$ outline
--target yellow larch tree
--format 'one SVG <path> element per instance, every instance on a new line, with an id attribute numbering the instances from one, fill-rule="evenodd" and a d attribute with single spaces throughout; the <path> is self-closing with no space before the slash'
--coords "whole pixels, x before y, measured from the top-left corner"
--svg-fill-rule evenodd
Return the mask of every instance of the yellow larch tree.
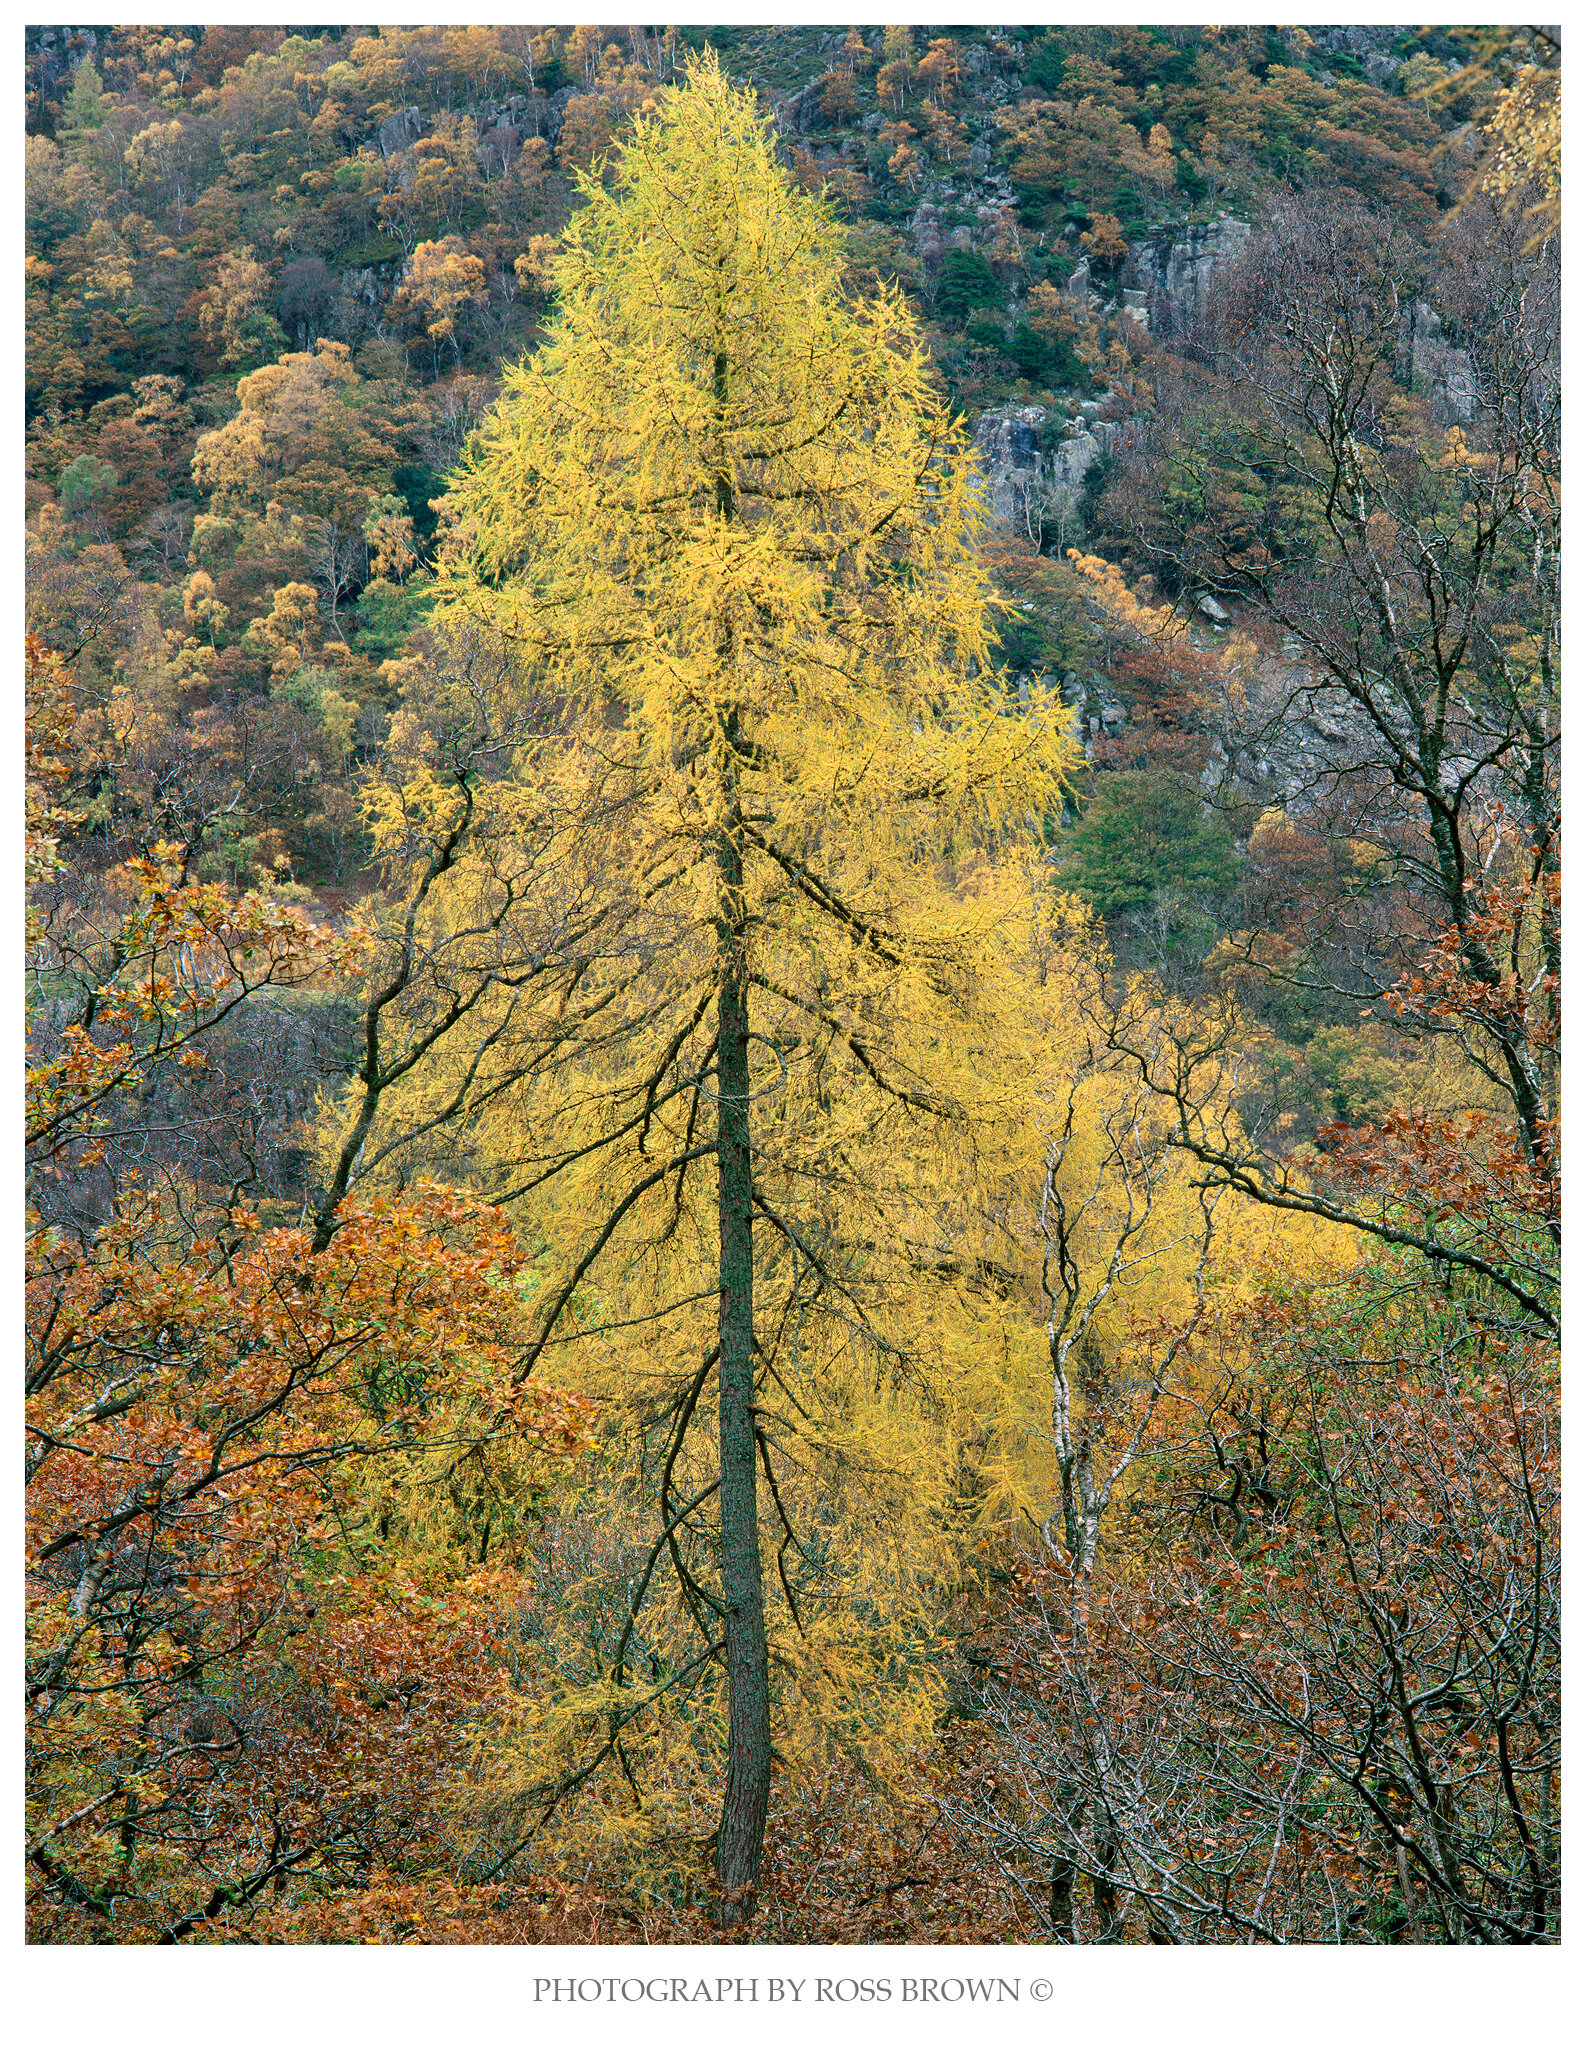
<path id="1" fill-rule="evenodd" d="M 956 1330 L 996 1314 L 975 1190 L 1005 1185 L 1030 1100 L 1037 1037 L 1010 991 L 1039 895 L 1026 847 L 1076 759 L 1062 706 L 1009 694 L 988 644 L 989 587 L 975 550 L 984 515 L 970 452 L 936 395 L 910 313 L 896 293 L 854 303 L 842 290 L 842 228 L 783 174 L 755 106 L 706 60 L 633 130 L 606 187 L 592 180 L 554 268 L 561 305 L 539 353 L 513 371 L 454 479 L 438 591 L 441 629 L 501 645 L 546 716 L 518 750 L 516 791 L 416 762 L 374 823 L 389 851 L 425 837 L 426 904 L 405 945 L 445 926 L 475 932 L 471 989 L 447 997 L 481 1022 L 470 1056 L 409 1060 L 422 1111 L 375 1109 L 376 1060 L 349 1122 L 332 1183 L 391 1156 L 403 1123 L 477 1130 L 489 1119 L 494 1191 L 518 1199 L 544 1268 L 524 1373 L 583 1350 L 583 1382 L 659 1417 L 657 1537 L 608 1660 L 608 1754 L 645 1701 L 635 1669 L 669 1690 L 697 1666 L 726 1676 L 726 1770 L 715 1863 L 732 1919 L 752 1906 L 771 1779 L 775 1666 L 788 1727 L 834 1667 L 815 1650 L 822 1567 L 834 1627 L 853 1588 L 794 1518 L 822 1455 L 872 1468 L 871 1542 L 891 1546 L 888 1457 L 864 1438 L 867 1412 L 922 1397 Z M 555 973 L 507 969 L 500 859 L 469 865 L 465 836 L 488 804 L 540 818 L 571 850 L 513 885 L 560 896 L 582 938 Z M 640 1609 L 658 1557 L 671 1563 L 693 1649 L 662 1652 Z M 716 1406 L 714 1441 L 691 1423 Z M 780 1586 L 768 1629 L 765 1570 Z"/>

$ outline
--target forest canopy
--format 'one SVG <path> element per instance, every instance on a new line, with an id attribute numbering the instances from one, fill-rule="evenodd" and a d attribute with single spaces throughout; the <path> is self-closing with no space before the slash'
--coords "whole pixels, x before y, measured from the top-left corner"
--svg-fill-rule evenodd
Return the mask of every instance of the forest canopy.
<path id="1" fill-rule="evenodd" d="M 1542 1944 L 1559 1939 L 1559 48 L 1550 31 L 1292 27 L 27 29 L 27 1936 L 36 1943 L 791 1943 Z"/>

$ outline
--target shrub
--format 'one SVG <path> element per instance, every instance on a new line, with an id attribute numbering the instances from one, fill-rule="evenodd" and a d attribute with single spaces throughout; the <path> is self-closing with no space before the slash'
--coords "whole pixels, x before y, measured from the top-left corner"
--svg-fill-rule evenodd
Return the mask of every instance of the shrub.
<path id="1" fill-rule="evenodd" d="M 937 311 L 945 317 L 961 317 L 974 309 L 1001 305 L 1004 299 L 1004 290 L 986 258 L 980 252 L 954 249 L 944 259 L 937 296 Z"/>
<path id="2" fill-rule="evenodd" d="M 1199 789 L 1178 777 L 1164 772 L 1115 772 L 1099 776 L 1083 816 L 1068 836 L 1074 862 L 1064 881 L 1105 917 L 1114 917 L 1153 901 L 1159 891 L 1172 889 L 1191 895 L 1214 895 L 1231 887 L 1236 872 L 1229 833 L 1221 818 L 1205 817 Z"/>

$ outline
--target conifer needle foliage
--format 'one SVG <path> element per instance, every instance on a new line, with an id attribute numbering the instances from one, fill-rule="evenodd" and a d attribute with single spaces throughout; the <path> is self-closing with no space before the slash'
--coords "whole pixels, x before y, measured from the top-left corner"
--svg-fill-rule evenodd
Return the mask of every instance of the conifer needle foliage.
<path id="1" fill-rule="evenodd" d="M 983 520 L 968 449 L 935 395 L 910 313 L 896 292 L 855 303 L 841 288 L 841 228 L 782 172 L 754 105 L 707 60 L 634 132 L 608 185 L 591 180 L 555 268 L 561 306 L 544 348 L 512 373 L 453 484 L 439 615 L 504 634 L 534 684 L 561 705 L 562 735 L 536 759 L 570 813 L 601 814 L 600 939 L 559 993 L 505 1140 L 548 1256 L 532 1361 L 568 1335 L 597 1285 L 634 1332 L 592 1336 L 611 1382 L 651 1416 L 657 1548 L 667 1547 L 685 1630 L 661 1650 L 648 1617 L 632 1617 L 601 1675 L 619 1689 L 646 1657 L 657 1672 L 724 1663 L 728 1726 L 717 1872 L 729 1893 L 753 1892 L 770 1782 L 774 1720 L 803 1688 L 857 1692 L 894 1647 L 878 1609 L 864 1645 L 855 1602 L 931 1574 L 933 1542 L 883 1564 L 881 1522 L 918 1483 L 869 1425 L 892 1400 L 939 1398 L 934 1365 L 953 1317 L 976 1310 L 963 1216 L 1007 1078 L 994 997 L 1029 885 L 1000 847 L 1056 801 L 1074 756 L 1061 706 L 1019 707 L 992 662 L 986 580 L 974 547 Z M 879 1513 L 870 1530 L 820 1525 L 822 1470 L 845 1460 L 869 1472 Z M 946 858 L 981 850 L 987 883 L 969 900 L 937 880 Z M 607 1749 L 623 1753 L 615 1700 Z"/>

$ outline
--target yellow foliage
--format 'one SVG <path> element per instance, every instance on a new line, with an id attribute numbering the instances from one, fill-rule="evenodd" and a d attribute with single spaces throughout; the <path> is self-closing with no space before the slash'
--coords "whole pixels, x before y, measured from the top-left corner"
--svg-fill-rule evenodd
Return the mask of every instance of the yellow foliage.
<path id="1" fill-rule="evenodd" d="M 541 1566 L 582 1550 L 579 1571 L 540 1612 L 539 1694 L 491 1736 L 480 1806 L 487 1829 L 596 1756 L 621 1690 L 642 1699 L 644 1668 L 675 1674 L 700 1660 L 699 1602 L 665 1556 L 643 1577 L 659 1519 L 696 1500 L 675 1538 L 692 1576 L 714 1581 L 713 1493 L 723 1469 L 714 1432 L 688 1420 L 709 1389 L 724 1276 L 718 1177 L 729 988 L 743 988 L 753 1186 L 754 1410 L 775 1745 L 785 1755 L 833 1744 L 882 1777 L 927 1724 L 938 1683 L 934 1616 L 972 1538 L 1015 1517 L 1031 1420 L 1042 1395 L 1038 1344 L 1000 1206 L 1040 1157 L 1030 1104 L 1054 1024 L 1024 994 L 1023 962 L 1048 915 L 1044 869 L 1022 849 L 1078 759 L 1058 701 L 1020 706 L 993 666 L 972 452 L 941 406 L 910 312 L 895 290 L 855 303 L 842 292 L 843 228 L 789 184 L 752 102 L 706 65 L 629 137 L 608 191 L 592 180 L 555 265 L 558 314 L 467 450 L 447 506 L 436 614 L 457 648 L 450 667 L 412 668 L 369 823 L 393 874 L 415 873 L 468 817 L 469 838 L 425 898 L 412 941 L 444 945 L 473 1026 L 419 1059 L 399 1107 L 376 1117 L 363 1154 L 395 1170 L 405 1127 L 445 1127 L 474 1183 L 511 1197 L 540 1259 L 531 1361 L 602 1400 L 611 1457 Z M 654 1760 L 719 1750 L 716 1677 L 708 1655 L 622 1734 L 653 1838 L 677 1820 Z M 441 735 L 478 716 L 523 731 L 511 780 L 470 786 L 448 770 Z M 582 931 L 582 950 L 561 975 L 531 962 Z M 634 1795 L 618 1778 L 584 1809 L 611 1814 Z"/>
<path id="2" fill-rule="evenodd" d="M 90 229 L 87 240 L 88 280 L 94 291 L 108 297 L 117 304 L 125 304 L 130 297 L 135 283 L 135 272 L 132 259 L 114 228 L 108 221 L 96 220 Z"/>
<path id="3" fill-rule="evenodd" d="M 238 381 L 239 412 L 221 427 L 199 437 L 191 466 L 195 483 L 211 495 L 210 518 L 256 516 L 273 496 L 289 510 L 322 512 L 329 506 L 349 524 L 360 523 L 378 478 L 390 471 L 390 450 L 370 429 L 376 422 L 355 403 L 362 383 L 346 345 L 321 338 L 310 352 L 287 354 Z M 379 420 L 388 433 L 397 421 Z"/>
<path id="4" fill-rule="evenodd" d="M 1482 175 L 1483 188 L 1501 201 L 1512 202 L 1523 194 L 1536 194 L 1528 214 L 1541 222 L 1539 233 L 1556 229 L 1559 217 L 1561 186 L 1561 97 L 1559 72 L 1527 64 L 1520 68 L 1511 84 L 1502 91 L 1486 128 L 1493 159 Z"/>
<path id="5" fill-rule="evenodd" d="M 270 612 L 250 628 L 250 634 L 271 659 L 273 674 L 278 677 L 290 676 L 309 663 L 318 631 L 318 596 L 312 585 L 288 581 L 273 592 Z"/>
<path id="6" fill-rule="evenodd" d="M 593 182 L 554 267 L 559 312 L 466 452 L 449 501 L 437 584 L 443 653 L 391 668 L 404 693 L 366 815 L 391 879 L 414 884 L 449 844 L 446 871 L 388 913 L 392 952 L 440 962 L 411 1007 L 412 1073 L 361 1136 L 363 1173 L 392 1175 L 427 1156 L 512 1206 L 537 1263 L 525 1284 L 533 1371 L 597 1401 L 604 1452 L 520 1548 L 522 1667 L 500 1712 L 482 1730 L 461 1818 L 484 1867 L 516 1850 L 645 1874 L 699 1872 L 725 1749 L 726 1682 L 715 1654 L 724 1455 L 708 1413 L 723 1333 L 722 1036 L 733 981 L 743 986 L 753 1207 L 753 1417 L 774 1757 L 789 1770 L 840 1757 L 880 1793 L 905 1791 L 945 1696 L 943 1615 L 976 1550 L 1051 1512 L 1053 1395 L 1036 1205 L 1057 1129 L 1074 1219 L 1070 1249 L 1099 1343 L 1121 1350 L 1189 1297 L 1200 1211 L 1191 1166 L 1168 1153 L 1169 1108 L 1140 1101 L 1138 1070 L 1095 1051 L 1098 981 L 1076 952 L 1083 920 L 1051 891 L 1034 830 L 1077 761 L 1066 712 L 1045 698 L 1021 709 L 992 665 L 971 453 L 934 396 L 912 320 L 898 295 L 844 296 L 842 228 L 783 177 L 753 106 L 707 67 L 630 136 L 608 190 Z M 453 764 L 457 731 L 514 734 L 511 775 L 468 777 Z M 1118 1166 L 1126 1126 L 1153 1176 L 1152 1210 L 1112 1269 L 1141 1184 Z M 1132 994 L 1142 1032 L 1188 1026 L 1147 989 Z M 325 1131 L 329 1163 L 362 1111 L 358 1086 Z M 1121 589 L 1111 592 L 1143 630 L 1184 631 Z M 423 1049 L 423 1030 L 451 1001 L 470 1019 Z"/>
<path id="7" fill-rule="evenodd" d="M 520 283 L 526 288 L 548 289 L 550 285 L 551 269 L 557 246 L 554 236 L 542 234 L 531 237 L 525 250 L 514 259 L 514 269 Z"/>
<path id="8" fill-rule="evenodd" d="M 387 492 L 371 502 L 362 530 L 369 547 L 373 579 L 403 584 L 418 561 L 413 520 L 404 499 Z"/>
<path id="9" fill-rule="evenodd" d="M 204 569 L 196 569 L 188 578 L 183 591 L 183 613 L 189 624 L 206 632 L 213 649 L 216 631 L 224 631 L 229 620 L 229 608 L 218 601 L 214 581 Z"/>
<path id="10" fill-rule="evenodd" d="M 438 242 L 419 242 L 409 260 L 392 306 L 396 311 L 409 313 L 421 320 L 432 343 L 450 338 L 460 361 L 455 339 L 456 320 L 467 310 L 483 304 L 489 299 L 483 260 L 471 254 L 461 236 L 451 235 Z"/>
<path id="11" fill-rule="evenodd" d="M 1097 602 L 1115 618 L 1145 636 L 1171 640 L 1184 638 L 1188 627 L 1171 605 L 1153 606 L 1141 603 L 1127 586 L 1120 567 L 1099 557 L 1083 555 L 1076 549 L 1068 549 L 1068 558 L 1093 587 Z"/>
<path id="12" fill-rule="evenodd" d="M 271 289 L 271 278 L 250 246 L 227 252 L 221 259 L 215 279 L 216 298 L 206 299 L 200 309 L 200 329 L 213 346 L 218 341 L 220 366 L 228 367 L 244 359 L 251 345 L 245 327 L 248 317 L 263 305 Z"/>

